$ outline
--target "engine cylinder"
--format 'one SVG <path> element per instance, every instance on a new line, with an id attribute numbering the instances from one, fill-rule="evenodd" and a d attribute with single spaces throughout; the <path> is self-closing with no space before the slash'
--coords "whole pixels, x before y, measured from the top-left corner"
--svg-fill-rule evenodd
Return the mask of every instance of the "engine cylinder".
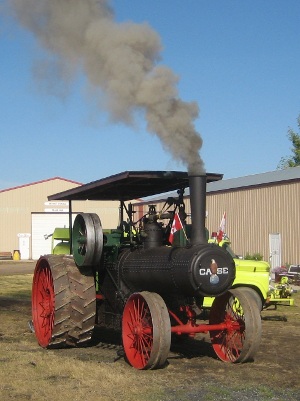
<path id="1" fill-rule="evenodd" d="M 145 225 L 144 232 L 145 236 L 144 243 L 144 247 L 145 249 L 158 247 L 163 245 L 163 232 L 161 226 L 155 221 L 151 222 L 149 222 Z"/>

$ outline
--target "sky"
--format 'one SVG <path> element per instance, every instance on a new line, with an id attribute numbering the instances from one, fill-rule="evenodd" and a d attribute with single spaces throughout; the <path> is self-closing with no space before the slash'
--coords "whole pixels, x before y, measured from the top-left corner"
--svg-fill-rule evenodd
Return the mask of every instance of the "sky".
<path id="1" fill-rule="evenodd" d="M 135 24 L 147 23 L 159 35 L 162 47 L 157 65 L 167 66 L 179 78 L 176 86 L 181 100 L 188 103 L 196 102 L 200 111 L 192 123 L 204 142 L 199 152 L 207 172 L 224 174 L 224 179 L 239 177 L 276 170 L 282 156 L 291 156 L 291 143 L 286 136 L 289 126 L 298 133 L 297 118 L 300 112 L 300 0 L 180 0 L 147 1 L 135 0 L 114 0 L 110 3 L 114 13 L 114 20 L 118 25 L 129 21 Z M 32 32 L 26 29 L 6 11 L 5 5 L 12 0 L 1 0 L 0 5 L 0 49 L 1 53 L 0 74 L 0 157 L 1 163 L 0 190 L 51 178 L 56 176 L 82 183 L 86 183 L 128 170 L 187 170 L 187 166 L 174 158 L 158 137 L 148 130 L 143 113 L 136 113 L 133 124 L 127 125 L 121 121 L 112 121 L 106 108 L 99 102 L 98 87 L 91 91 L 86 89 L 87 78 L 84 71 L 78 71 L 70 81 L 60 81 L 56 75 L 46 79 L 36 70 L 49 56 Z M 122 65 L 122 58 L 117 61 Z"/>

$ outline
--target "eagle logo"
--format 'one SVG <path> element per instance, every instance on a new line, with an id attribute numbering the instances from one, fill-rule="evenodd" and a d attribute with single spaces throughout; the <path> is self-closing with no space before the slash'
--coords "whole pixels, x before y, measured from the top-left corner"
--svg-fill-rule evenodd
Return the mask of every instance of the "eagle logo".
<path id="1" fill-rule="evenodd" d="M 210 283 L 214 285 L 218 284 L 219 282 L 219 278 L 217 274 L 218 266 L 215 260 L 213 259 L 211 259 L 210 269 L 211 273 L 210 278 Z"/>

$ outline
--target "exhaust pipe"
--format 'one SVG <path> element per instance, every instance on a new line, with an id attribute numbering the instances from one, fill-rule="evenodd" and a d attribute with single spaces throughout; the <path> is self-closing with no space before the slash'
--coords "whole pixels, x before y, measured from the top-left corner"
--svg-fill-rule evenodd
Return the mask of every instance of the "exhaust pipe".
<path id="1" fill-rule="evenodd" d="M 205 227 L 206 207 L 206 184 L 207 180 L 206 175 L 199 175 L 195 176 L 189 176 L 190 196 L 191 216 L 192 220 L 191 239 L 191 245 L 202 244 L 207 242 Z"/>

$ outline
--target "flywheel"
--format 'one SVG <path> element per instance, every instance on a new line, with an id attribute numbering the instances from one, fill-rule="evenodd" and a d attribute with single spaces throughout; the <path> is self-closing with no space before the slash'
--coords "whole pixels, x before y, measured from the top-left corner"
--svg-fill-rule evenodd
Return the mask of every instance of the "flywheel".
<path id="1" fill-rule="evenodd" d="M 103 247 L 103 233 L 100 219 L 98 215 L 93 213 L 81 213 L 76 216 L 73 226 L 72 246 L 73 252 L 73 256 L 76 263 L 78 267 L 93 266 L 99 264 L 101 258 Z"/>

